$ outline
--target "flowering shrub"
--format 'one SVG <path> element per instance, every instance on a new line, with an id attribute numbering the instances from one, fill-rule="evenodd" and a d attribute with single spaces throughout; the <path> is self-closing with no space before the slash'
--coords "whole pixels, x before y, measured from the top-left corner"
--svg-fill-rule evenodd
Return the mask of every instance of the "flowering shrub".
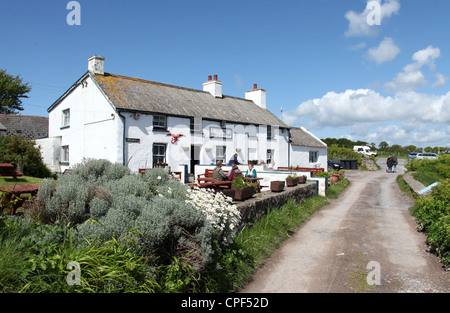
<path id="1" fill-rule="evenodd" d="M 215 193 L 208 189 L 196 188 L 192 190 L 188 190 L 188 199 L 184 201 L 190 204 L 203 213 L 214 229 L 216 231 L 219 238 L 224 244 L 230 243 L 237 233 L 239 224 L 241 219 L 240 214 L 235 205 L 232 204 L 232 199 L 220 193 Z"/>

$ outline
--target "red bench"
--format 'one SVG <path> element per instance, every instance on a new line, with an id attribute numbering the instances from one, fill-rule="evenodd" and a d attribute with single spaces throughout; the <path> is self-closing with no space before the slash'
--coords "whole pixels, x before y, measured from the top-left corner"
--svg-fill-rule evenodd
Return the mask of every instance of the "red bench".
<path id="1" fill-rule="evenodd" d="M 213 169 L 205 169 L 205 172 L 206 173 L 197 175 L 197 179 L 198 183 L 205 182 L 213 182 Z M 228 171 L 224 171 L 225 174 L 228 174 Z"/>
<path id="2" fill-rule="evenodd" d="M 0 212 L 11 203 L 12 203 L 11 211 L 11 215 L 14 215 L 17 209 L 23 205 L 24 201 L 28 199 L 28 197 L 21 194 L 31 194 L 32 198 L 36 196 L 39 189 L 39 185 L 35 184 L 26 185 L 4 186 L 0 186 L 0 192 L 3 192 L 6 196 L 2 199 L 6 202 L 2 203 L 0 199 Z"/>
<path id="3" fill-rule="evenodd" d="M 13 177 L 17 182 L 18 180 L 17 176 L 18 177 L 23 176 L 23 173 L 17 170 L 15 170 L 13 165 L 8 163 L 3 163 L 1 164 L 0 165 L 0 176 L 5 177 Z"/>

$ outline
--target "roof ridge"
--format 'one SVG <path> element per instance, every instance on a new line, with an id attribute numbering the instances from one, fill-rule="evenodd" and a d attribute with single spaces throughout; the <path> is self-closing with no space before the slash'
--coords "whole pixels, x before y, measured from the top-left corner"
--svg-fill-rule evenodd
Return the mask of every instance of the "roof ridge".
<path id="1" fill-rule="evenodd" d="M 104 75 L 99 74 L 95 74 L 95 77 L 110 76 L 127 79 L 144 83 L 148 83 L 173 88 L 189 91 L 191 91 L 203 93 L 209 93 L 208 91 L 204 91 L 199 89 L 190 88 L 186 87 L 178 86 L 170 84 L 158 82 L 145 79 L 138 78 L 127 76 L 109 73 L 104 72 Z M 251 100 L 239 97 L 227 95 L 223 95 L 222 98 L 226 97 L 229 98 L 248 101 L 253 101 Z"/>

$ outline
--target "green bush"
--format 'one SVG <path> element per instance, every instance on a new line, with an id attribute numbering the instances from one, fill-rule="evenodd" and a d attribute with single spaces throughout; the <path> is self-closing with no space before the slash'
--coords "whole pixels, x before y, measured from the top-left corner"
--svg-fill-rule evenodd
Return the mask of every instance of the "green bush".
<path id="1" fill-rule="evenodd" d="M 450 179 L 447 179 L 440 182 L 433 190 L 430 196 L 426 197 L 417 197 L 415 206 L 411 210 L 413 214 L 417 219 L 419 230 L 423 231 L 428 235 L 427 242 L 443 261 L 446 266 L 450 266 Z"/>
<path id="2" fill-rule="evenodd" d="M 29 176 L 43 178 L 51 176 L 51 172 L 43 162 L 41 156 L 39 148 L 36 149 L 34 141 L 24 139 L 18 135 L 3 137 L 0 143 L 0 163 L 10 163 L 16 167 L 23 166 L 23 174 Z"/>

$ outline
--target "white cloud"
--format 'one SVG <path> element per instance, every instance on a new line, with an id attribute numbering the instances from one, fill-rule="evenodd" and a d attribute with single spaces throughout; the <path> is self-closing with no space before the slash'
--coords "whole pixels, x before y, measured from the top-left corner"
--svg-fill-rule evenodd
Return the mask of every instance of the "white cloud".
<path id="1" fill-rule="evenodd" d="M 423 73 L 421 70 L 423 66 L 428 65 L 430 69 L 434 71 L 436 68 L 434 61 L 441 56 L 440 49 L 432 46 L 426 48 L 418 51 L 413 54 L 412 59 L 414 62 L 405 66 L 402 72 L 398 73 L 396 77 L 392 81 L 385 84 L 386 89 L 390 92 L 399 92 L 412 91 L 425 86 L 427 82 Z M 446 84 L 446 78 L 443 74 L 436 73 L 437 82 L 431 87 L 440 87 Z"/>
<path id="2" fill-rule="evenodd" d="M 448 79 L 446 76 L 440 73 L 438 73 L 434 76 L 436 76 L 436 81 L 432 86 L 433 88 L 445 86 L 446 82 Z"/>
<path id="3" fill-rule="evenodd" d="M 393 96 L 383 96 L 374 90 L 368 89 L 350 90 L 341 93 L 329 92 L 321 98 L 305 101 L 289 114 L 297 117 L 298 124 L 314 130 L 319 130 L 326 127 L 347 128 L 350 135 L 356 138 L 361 138 L 366 141 L 371 142 L 385 141 L 400 144 L 433 145 L 450 146 L 450 134 L 445 130 L 450 121 L 450 92 L 442 96 L 438 96 L 427 94 L 422 94 L 412 91 L 398 93 Z"/>
<path id="4" fill-rule="evenodd" d="M 377 30 L 375 26 L 372 26 L 367 23 L 367 16 L 372 12 L 370 7 L 367 4 L 364 11 L 360 13 L 357 13 L 353 11 L 349 11 L 345 14 L 345 18 L 349 21 L 349 25 L 347 30 L 344 34 L 348 37 L 361 36 L 377 36 Z M 400 4 L 398 0 L 385 0 L 381 5 L 380 9 L 381 17 L 380 15 L 381 23 L 383 25 L 383 20 L 390 17 L 394 14 L 398 13 L 400 9 Z M 381 0 L 378 1 L 381 3 Z"/>
<path id="5" fill-rule="evenodd" d="M 385 37 L 378 47 L 369 49 L 366 54 L 366 57 L 370 60 L 376 62 L 377 64 L 381 64 L 392 60 L 400 53 L 400 50 L 396 44 L 395 44 L 393 39 L 389 37 Z"/>

